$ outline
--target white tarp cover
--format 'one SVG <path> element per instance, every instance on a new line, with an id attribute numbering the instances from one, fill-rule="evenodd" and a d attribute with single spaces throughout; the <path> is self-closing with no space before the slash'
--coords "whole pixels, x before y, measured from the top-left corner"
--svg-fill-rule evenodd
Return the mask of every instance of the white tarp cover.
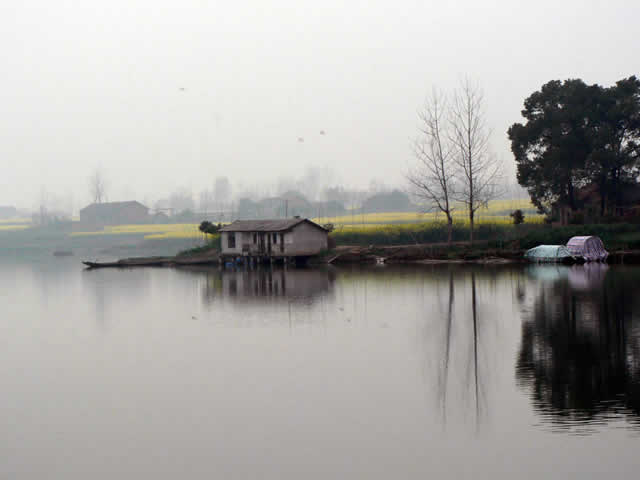
<path id="1" fill-rule="evenodd" d="M 535 262 L 561 262 L 568 258 L 572 258 L 572 256 L 568 249 L 563 245 L 541 245 L 528 250 L 525 254 L 525 258 Z"/>
<path id="2" fill-rule="evenodd" d="M 574 256 L 583 258 L 587 261 L 605 261 L 608 256 L 608 253 L 605 249 L 602 240 L 596 236 L 576 236 L 571 238 L 567 244 L 567 247 L 570 253 Z"/>

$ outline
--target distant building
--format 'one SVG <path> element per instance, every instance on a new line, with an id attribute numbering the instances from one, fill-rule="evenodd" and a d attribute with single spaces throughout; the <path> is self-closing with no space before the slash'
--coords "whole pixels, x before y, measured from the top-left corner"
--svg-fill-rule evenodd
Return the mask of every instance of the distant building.
<path id="1" fill-rule="evenodd" d="M 162 212 L 157 212 L 151 216 L 150 219 L 151 223 L 158 224 L 165 224 L 170 223 L 170 218 L 166 213 Z"/>
<path id="2" fill-rule="evenodd" d="M 86 224 L 108 225 L 127 224 L 134 224 L 147 223 L 149 220 L 149 208 L 136 201 L 127 201 L 123 202 L 94 203 L 80 210 L 80 222 Z"/>
<path id="3" fill-rule="evenodd" d="M 305 257 L 315 255 L 328 248 L 328 231 L 321 226 L 307 219 L 295 218 L 291 219 L 263 220 L 238 220 L 220 229 L 221 237 L 221 248 L 223 256 L 284 257 Z"/>
<path id="4" fill-rule="evenodd" d="M 640 185 L 624 183 L 617 188 L 613 204 L 602 204 L 602 197 L 596 184 L 592 183 L 577 190 L 575 194 L 575 208 L 571 208 L 567 201 L 557 201 L 552 206 L 551 216 L 555 224 L 562 225 L 573 223 L 597 223 L 603 220 L 602 216 L 603 206 L 605 216 L 616 221 L 627 221 L 640 216 Z"/>
<path id="5" fill-rule="evenodd" d="M 16 208 L 13 206 L 0 206 L 0 219 L 8 219 L 15 218 L 18 216 L 18 212 Z"/>

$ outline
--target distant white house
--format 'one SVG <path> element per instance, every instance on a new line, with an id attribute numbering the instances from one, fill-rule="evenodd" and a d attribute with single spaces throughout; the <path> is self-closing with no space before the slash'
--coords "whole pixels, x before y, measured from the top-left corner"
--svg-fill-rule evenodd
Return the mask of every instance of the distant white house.
<path id="1" fill-rule="evenodd" d="M 223 256 L 283 257 L 305 257 L 318 254 L 328 248 L 328 230 L 308 219 L 293 218 L 291 219 L 261 220 L 238 220 L 220 229 L 221 237 L 221 250 Z"/>

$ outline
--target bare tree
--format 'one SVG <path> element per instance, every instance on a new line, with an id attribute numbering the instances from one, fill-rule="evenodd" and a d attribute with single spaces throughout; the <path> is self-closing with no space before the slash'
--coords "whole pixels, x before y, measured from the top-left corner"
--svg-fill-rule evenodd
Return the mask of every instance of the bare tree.
<path id="1" fill-rule="evenodd" d="M 219 211 L 223 211 L 231 203 L 231 199 L 232 189 L 231 184 L 229 180 L 226 176 L 220 176 L 216 177 L 215 181 L 213 194 L 216 207 Z"/>
<path id="2" fill-rule="evenodd" d="M 94 203 L 101 203 L 106 200 L 107 185 L 105 176 L 101 169 L 96 168 L 92 174 L 89 179 L 89 185 L 91 197 Z"/>
<path id="3" fill-rule="evenodd" d="M 420 135 L 414 142 L 414 153 L 419 165 L 407 174 L 407 179 L 411 186 L 413 195 L 424 202 L 427 209 L 442 212 L 446 216 L 448 229 L 448 243 L 451 244 L 452 236 L 453 220 L 452 215 L 454 208 L 453 202 L 455 183 L 455 173 L 456 165 L 453 158 L 455 144 L 451 140 L 452 136 L 449 131 L 451 124 L 449 120 L 449 108 L 446 96 L 434 89 L 422 108 L 418 113 Z"/>
<path id="4" fill-rule="evenodd" d="M 451 109 L 450 130 L 451 134 L 450 139 L 455 149 L 454 158 L 459 170 L 458 179 L 459 188 L 456 193 L 456 199 L 462 203 L 468 211 L 470 224 L 470 242 L 473 242 L 474 225 L 475 213 L 482 207 L 487 207 L 489 201 L 499 196 L 498 183 L 500 176 L 500 163 L 492 153 L 489 146 L 491 132 L 486 125 L 483 90 L 476 84 L 472 83 L 469 79 L 465 79 L 454 94 Z"/>

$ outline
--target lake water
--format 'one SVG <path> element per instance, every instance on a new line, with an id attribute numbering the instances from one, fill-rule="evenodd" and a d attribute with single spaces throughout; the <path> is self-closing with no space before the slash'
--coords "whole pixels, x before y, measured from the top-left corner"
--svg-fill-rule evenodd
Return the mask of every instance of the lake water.
<path id="1" fill-rule="evenodd" d="M 225 479 L 599 478 L 603 475 L 634 479 L 640 468 L 640 268 L 598 266 L 440 266 L 238 272 L 209 269 L 145 269 L 85 271 L 74 258 L 43 262 L 2 261 L 0 270 L 0 479 L 218 478 Z"/>

